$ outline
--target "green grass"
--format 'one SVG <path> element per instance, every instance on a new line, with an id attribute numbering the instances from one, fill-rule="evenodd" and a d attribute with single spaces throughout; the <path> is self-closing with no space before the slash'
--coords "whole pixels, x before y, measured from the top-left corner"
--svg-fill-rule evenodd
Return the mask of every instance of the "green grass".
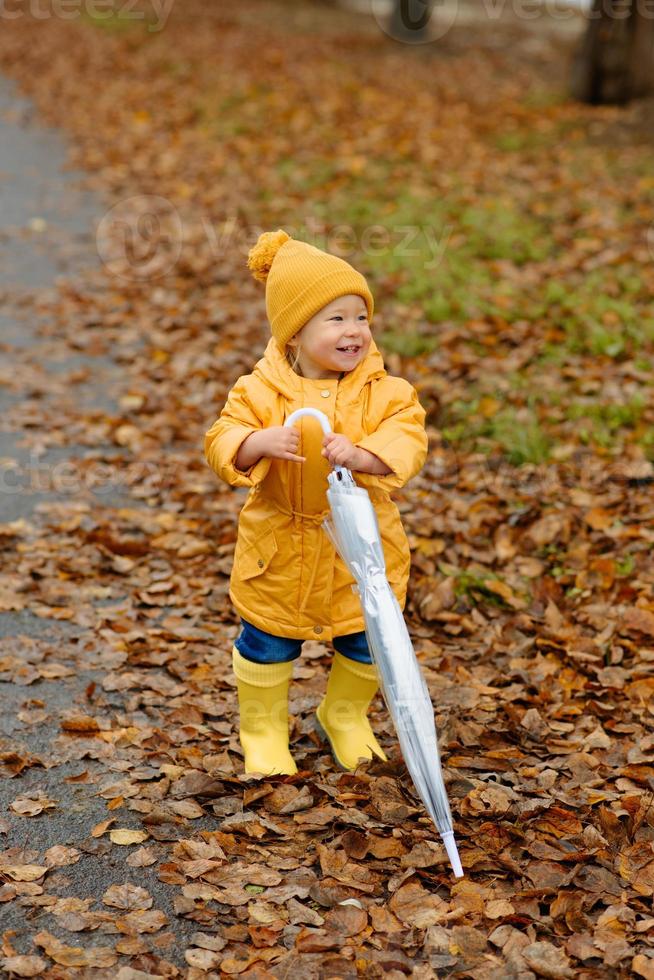
<path id="1" fill-rule="evenodd" d="M 330 244 L 330 231 L 342 225 L 351 230 L 354 246 L 342 256 L 364 272 L 382 295 L 390 295 L 400 303 L 419 306 L 428 322 L 464 323 L 468 318 L 490 316 L 506 319 L 547 320 L 560 326 L 566 351 L 618 359 L 633 354 L 637 346 L 654 341 L 654 319 L 644 311 L 647 290 L 633 268 L 609 267 L 586 274 L 566 273 L 566 282 L 529 280 L 524 284 L 501 274 L 492 266 L 497 260 L 511 262 L 520 269 L 556 257 L 569 246 L 560 239 L 560 219 L 546 209 L 537 213 L 538 192 L 517 194 L 491 182 L 473 190 L 454 173 L 445 194 L 389 148 L 386 156 L 366 159 L 362 172 L 350 171 L 336 155 L 326 158 L 316 137 L 297 155 L 284 148 L 267 162 L 268 180 L 253 187 L 253 200 L 267 220 L 296 227 L 299 201 L 306 202 L 299 210 L 302 222 L 310 217 L 326 229 L 316 236 L 308 226 L 303 237 L 322 248 Z M 537 112 L 567 102 L 563 87 L 535 87 L 521 100 L 526 108 L 537 110 L 514 130 L 491 134 L 498 144 L 519 154 L 532 146 L 557 145 L 566 133 L 579 134 L 564 164 L 569 175 L 577 163 L 585 167 L 586 154 L 594 149 L 583 139 L 587 119 Z M 198 107 L 198 123 L 217 137 L 233 135 L 257 136 L 263 126 L 274 124 L 279 109 L 269 98 L 275 87 L 256 83 L 226 92 L 209 90 Z M 380 250 L 365 246 L 365 234 L 379 224 L 387 231 L 388 245 Z M 427 348 L 419 338 L 400 339 L 388 337 L 389 348 L 424 353 Z M 622 162 L 619 152 L 606 153 L 606 169 L 611 175 L 620 165 L 630 173 L 641 159 Z M 330 141 L 329 120 L 317 120 L 316 127 Z M 643 154 L 643 180 L 647 175 L 652 153 Z M 556 352 L 544 347 L 545 360 L 556 359 Z M 592 205 L 580 197 L 579 205 L 591 211 Z"/>
<path id="2" fill-rule="evenodd" d="M 501 411 L 487 423 L 487 437 L 499 445 L 510 463 L 517 466 L 527 463 L 538 464 L 546 461 L 551 457 L 552 441 L 533 412 L 530 412 L 528 418 L 519 417 L 515 410 L 507 409 Z"/>
<path id="3" fill-rule="evenodd" d="M 652 369 L 643 355 L 643 351 L 654 344 L 654 315 L 647 285 L 641 277 L 625 266 L 608 270 L 592 270 L 577 284 L 550 281 L 544 288 L 541 305 L 533 308 L 532 315 L 549 319 L 561 329 L 563 336 L 560 343 L 544 345 L 541 355 L 542 360 L 556 363 L 565 359 L 566 353 L 585 355 L 596 355 L 618 360 L 639 355 L 645 370 Z"/>
<path id="4" fill-rule="evenodd" d="M 480 571 L 476 573 L 461 570 L 454 566 L 444 563 L 439 563 L 438 568 L 442 574 L 454 579 L 454 590 L 456 596 L 466 598 L 471 604 L 478 605 L 484 603 L 503 608 L 511 608 L 502 596 L 488 587 L 488 581 L 502 581 L 497 575 Z"/>
<path id="5" fill-rule="evenodd" d="M 457 576 L 455 584 L 455 594 L 457 597 L 464 596 L 469 600 L 475 604 L 482 602 L 502 608 L 506 608 L 507 604 L 502 596 L 487 587 L 486 581 L 494 577 L 490 575 L 475 575 L 465 572 Z"/>
<path id="6" fill-rule="evenodd" d="M 635 441 L 644 451 L 647 459 L 654 463 L 654 426 L 650 426 L 642 436 L 638 437 Z"/>
<path id="7" fill-rule="evenodd" d="M 476 397 L 469 401 L 457 400 L 444 409 L 441 419 L 437 420 L 443 435 L 448 441 L 470 451 L 490 453 L 500 449 L 510 464 L 518 466 L 525 464 L 538 464 L 550 460 L 553 441 L 544 428 L 536 412 L 537 396 L 530 396 L 526 407 L 519 409 L 509 406 L 499 410 L 492 418 L 484 418 L 478 415 L 480 398 Z"/>
<path id="8" fill-rule="evenodd" d="M 517 127 L 495 134 L 493 138 L 493 145 L 502 152 L 517 152 L 542 151 L 559 144 L 562 140 L 572 141 L 584 135 L 583 124 L 576 120 L 559 120 L 546 123 L 537 127 Z"/>
<path id="9" fill-rule="evenodd" d="M 626 553 L 616 564 L 616 570 L 618 577 L 628 577 L 635 570 L 635 559 L 632 553 Z"/>
<path id="10" fill-rule="evenodd" d="M 500 450 L 511 465 L 538 464 L 549 461 L 557 442 L 553 429 L 562 422 L 573 423 L 575 436 L 580 443 L 609 449 L 624 444 L 630 434 L 642 427 L 644 414 L 649 404 L 648 391 L 645 386 L 628 400 L 620 403 L 606 402 L 601 394 L 592 398 L 569 398 L 564 389 L 533 392 L 533 381 L 527 376 L 512 376 L 511 392 L 494 392 L 489 396 L 500 401 L 524 399 L 523 407 L 507 404 L 488 419 L 480 414 L 481 394 L 477 393 L 469 400 L 456 400 L 444 406 L 435 422 L 445 439 L 465 450 L 490 454 Z M 654 428 L 648 427 L 635 439 L 650 459 L 654 459 Z"/>
<path id="11" fill-rule="evenodd" d="M 436 324 L 448 319 L 459 323 L 477 315 L 525 316 L 525 300 L 513 284 L 499 276 L 489 263 L 504 258 L 519 266 L 543 260 L 553 254 L 555 246 L 546 221 L 531 214 L 510 196 L 487 195 L 471 204 L 466 190 L 455 182 L 445 197 L 428 187 L 404 186 L 391 159 L 372 159 L 362 175 L 341 173 L 332 161 L 288 158 L 271 161 L 271 169 L 289 197 L 313 194 L 310 212 L 313 220 L 322 228 L 318 235 L 308 226 L 304 239 L 323 248 L 331 243 L 331 232 L 345 227 L 350 250 L 344 257 L 389 291 L 399 303 L 419 305 L 426 319 Z M 276 193 L 269 187 L 261 199 L 274 208 Z M 293 218 L 281 210 L 272 220 L 293 224 Z"/>
<path id="12" fill-rule="evenodd" d="M 274 87 L 265 81 L 227 90 L 207 90 L 202 96 L 195 98 L 192 106 L 198 128 L 210 139 L 219 141 L 232 136 L 246 136 L 257 142 L 270 123 L 269 117 L 270 113 L 269 96 L 275 93 Z M 168 71 L 175 76 L 186 70 L 186 64 L 172 61 L 167 64 Z M 252 189 L 253 195 L 260 189 L 266 190 L 266 180 L 258 182 Z M 270 162 L 271 174 L 274 173 L 273 161 Z"/>
<path id="13" fill-rule="evenodd" d="M 587 399 L 574 401 L 565 409 L 565 417 L 571 421 L 582 420 L 588 423 L 590 432 L 595 441 L 604 446 L 609 446 L 615 444 L 615 436 L 618 431 L 625 428 L 635 428 L 639 423 L 648 403 L 648 399 L 645 394 L 637 393 L 629 401 L 621 403 L 608 403 L 594 399 Z"/>
<path id="14" fill-rule="evenodd" d="M 447 198 L 400 190 L 389 207 L 380 207 L 380 202 L 357 192 L 356 188 L 348 184 L 348 204 L 342 208 L 330 206 L 329 221 L 335 225 L 343 223 L 352 227 L 360 241 L 371 225 L 382 225 L 387 231 L 388 247 L 377 252 L 361 249 L 361 258 L 373 280 L 393 282 L 393 294 L 400 303 L 419 305 L 427 321 L 438 323 L 448 319 L 459 323 L 473 316 L 494 315 L 501 316 L 524 315 L 523 301 L 510 282 L 501 280 L 488 264 L 493 260 L 508 259 L 518 266 L 544 259 L 553 253 L 554 244 L 545 223 L 522 211 L 512 199 L 489 197 L 471 205 L 455 187 Z"/>
<path id="15" fill-rule="evenodd" d="M 345 172 L 337 159 L 306 151 L 300 156 L 286 154 L 270 160 L 268 186 L 253 189 L 261 205 L 281 227 L 297 223 L 294 201 L 306 199 L 304 238 L 322 248 L 332 245 L 332 232 L 342 225 L 348 230 L 348 248 L 342 255 L 401 304 L 419 306 L 427 321 L 463 323 L 472 317 L 498 317 L 507 321 L 547 319 L 561 328 L 566 352 L 617 358 L 633 355 L 635 348 L 654 341 L 654 317 L 643 313 L 647 289 L 633 268 L 611 267 L 579 276 L 580 281 L 519 282 L 499 274 L 492 264 L 501 259 L 523 268 L 557 256 L 566 246 L 555 235 L 557 219 L 547 212 L 534 214 L 533 199 L 490 189 L 471 199 L 471 191 L 455 175 L 446 194 L 415 179 L 406 166 L 392 155 L 366 160 L 363 173 Z M 216 135 L 257 134 L 268 113 L 270 86 L 249 86 L 226 95 L 205 97 L 199 111 L 200 123 Z M 400 338 L 388 336 L 387 347 L 416 357 L 432 348 L 419 338 Z M 560 139 L 562 128 L 580 125 L 569 119 L 529 131 L 535 141 Z M 525 105 L 554 105 L 562 100 L 558 88 L 532 92 L 525 99 Z M 366 235 L 381 225 L 387 240 L 382 248 L 366 245 Z M 545 345 L 543 353 L 546 360 L 556 359 L 556 353 Z M 322 227 L 320 233 L 313 232 L 306 215 Z M 525 148 L 522 133 L 517 151 Z"/>
<path id="16" fill-rule="evenodd" d="M 578 144 L 580 139 L 586 136 L 587 121 L 580 112 L 578 118 L 568 115 L 562 116 L 555 113 L 547 114 L 547 109 L 570 105 L 569 94 L 564 88 L 534 89 L 520 101 L 526 109 L 546 111 L 531 113 L 529 122 L 510 120 L 506 129 L 491 133 L 491 144 L 503 152 L 528 153 L 533 150 L 540 151 L 560 145 L 565 141 L 568 146 L 572 143 Z M 585 143 L 581 143 L 580 149 L 585 149 Z"/>
<path id="17" fill-rule="evenodd" d="M 569 103 L 569 92 L 564 88 L 539 88 L 533 87 L 522 100 L 522 104 L 529 108 L 545 108 Z"/>
<path id="18" fill-rule="evenodd" d="M 343 257 L 367 276 L 380 306 L 388 300 L 399 307 L 377 340 L 383 352 L 418 359 L 439 348 L 439 330 L 430 325 L 460 326 L 460 343 L 479 358 L 466 398 L 441 407 L 433 420 L 447 440 L 468 451 L 503 454 L 513 466 L 550 461 L 557 438 L 608 447 L 628 439 L 639 443 L 650 458 L 654 458 L 654 438 L 640 394 L 619 405 L 609 404 L 601 389 L 593 401 L 585 399 L 580 376 L 562 370 L 587 358 L 600 362 L 630 360 L 646 376 L 654 371 L 654 315 L 650 284 L 634 258 L 587 271 L 582 267 L 586 253 L 580 248 L 578 263 L 564 262 L 561 278 L 541 273 L 539 263 L 568 257 L 576 235 L 602 238 L 594 216 L 596 203 L 581 193 L 571 203 L 581 223 L 564 235 L 565 214 L 545 207 L 537 187 L 530 191 L 522 179 L 511 189 L 491 176 L 472 188 L 449 170 L 446 193 L 389 146 L 385 155 L 366 159 L 359 170 L 356 157 L 323 154 L 319 139 L 331 140 L 330 120 L 319 120 L 301 155 L 283 145 L 266 160 L 266 179 L 252 187 L 252 208 L 261 223 L 287 228 L 291 234 Z M 567 133 L 572 139 L 562 163 L 564 187 L 575 172 L 585 180 L 589 157 L 595 151 L 586 137 L 587 118 L 545 110 L 568 101 L 563 88 L 542 88 L 525 94 L 523 105 L 536 111 L 513 128 L 488 136 L 498 148 L 533 159 L 532 149 L 548 154 Z M 256 140 L 262 127 L 274 123 L 278 110 L 270 83 L 253 83 L 228 90 L 209 90 L 198 104 L 197 122 L 216 139 L 241 134 Z M 491 349 L 494 362 L 512 349 L 512 323 L 527 320 L 532 337 L 542 338 L 530 361 L 508 376 L 510 388 L 495 391 L 495 378 L 483 373 L 489 347 L 465 324 L 471 319 L 493 319 L 496 343 Z M 627 159 L 609 148 L 602 160 L 609 181 L 620 172 L 641 174 L 641 157 Z M 642 184 L 631 217 L 637 219 L 654 190 L 651 180 L 651 152 L 642 153 Z M 489 418 L 480 409 L 480 398 L 491 395 L 503 407 Z M 617 221 L 622 204 L 615 201 L 609 213 Z M 412 311 L 403 326 L 402 307 Z M 511 263 L 506 276 L 499 262 Z"/>
<path id="19" fill-rule="evenodd" d="M 404 357 L 417 357 L 422 354 L 431 352 L 438 346 L 437 337 L 427 336 L 416 331 L 388 331 L 381 332 L 377 339 L 377 343 L 384 351 L 398 354 Z"/>

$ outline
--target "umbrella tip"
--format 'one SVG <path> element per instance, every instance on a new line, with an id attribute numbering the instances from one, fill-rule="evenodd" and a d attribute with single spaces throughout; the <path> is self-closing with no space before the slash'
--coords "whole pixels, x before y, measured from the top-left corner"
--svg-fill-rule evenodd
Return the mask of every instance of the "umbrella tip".
<path id="1" fill-rule="evenodd" d="M 459 854 L 455 840 L 453 831 L 448 831 L 441 834 L 442 839 L 455 876 L 459 878 L 464 876 Z"/>

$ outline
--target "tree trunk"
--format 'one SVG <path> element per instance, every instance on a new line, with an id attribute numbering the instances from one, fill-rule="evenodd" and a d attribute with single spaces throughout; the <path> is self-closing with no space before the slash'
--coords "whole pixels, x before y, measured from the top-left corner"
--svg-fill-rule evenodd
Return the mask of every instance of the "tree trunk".
<path id="1" fill-rule="evenodd" d="M 572 63 L 571 91 L 574 98 L 593 104 L 623 104 L 631 99 L 654 91 L 654 3 L 650 0 L 593 0 L 587 31 Z"/>

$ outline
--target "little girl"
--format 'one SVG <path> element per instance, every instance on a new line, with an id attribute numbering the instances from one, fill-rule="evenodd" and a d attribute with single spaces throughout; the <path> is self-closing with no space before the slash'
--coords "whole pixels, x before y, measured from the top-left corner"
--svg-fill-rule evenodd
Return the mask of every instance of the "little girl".
<path id="1" fill-rule="evenodd" d="M 294 665 L 305 639 L 331 641 L 335 649 L 326 692 L 317 710 L 316 730 L 328 739 L 337 765 L 351 771 L 361 758 L 386 757 L 370 727 L 366 712 L 378 688 L 377 672 L 369 652 L 359 599 L 352 589 L 354 581 L 320 525 L 329 512 L 326 495 L 328 474 L 335 464 L 350 468 L 358 485 L 367 488 L 378 517 L 389 582 L 404 609 L 411 555 L 398 510 L 389 495 L 419 472 L 426 458 L 425 412 L 407 380 L 388 376 L 370 330 L 374 302 L 365 278 L 348 263 L 280 231 L 263 233 L 249 253 L 248 265 L 255 278 L 266 283 L 266 309 L 273 335 L 252 373 L 237 380 L 220 415 L 205 435 L 205 454 L 212 469 L 230 485 L 251 488 L 240 515 L 229 593 L 243 625 L 232 652 L 239 701 L 240 737 L 246 773 L 291 774 L 298 770 L 289 750 L 288 691 Z M 304 416 L 299 427 L 284 428 L 283 422 L 297 407 L 318 407 L 328 418 L 333 432 L 325 437 L 316 419 Z"/>

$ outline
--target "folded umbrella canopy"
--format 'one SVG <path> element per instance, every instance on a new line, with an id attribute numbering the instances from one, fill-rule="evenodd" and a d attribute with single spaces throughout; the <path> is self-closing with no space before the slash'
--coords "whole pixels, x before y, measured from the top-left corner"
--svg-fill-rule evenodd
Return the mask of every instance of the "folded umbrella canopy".
<path id="1" fill-rule="evenodd" d="M 376 514 L 366 490 L 357 486 L 350 471 L 337 465 L 328 476 L 327 494 L 331 515 L 322 525 L 357 584 L 353 588 L 358 594 L 361 602 L 368 645 L 379 675 L 381 691 L 394 725 L 406 765 L 418 794 L 440 833 L 455 876 L 464 876 L 453 831 L 451 812 L 443 780 L 431 698 L 412 645 L 401 608 L 387 580 L 384 555 Z M 326 435 L 331 431 L 327 417 L 317 409 L 303 408 L 293 412 L 283 424 L 290 426 L 302 416 L 311 415 L 319 421 Z"/>

